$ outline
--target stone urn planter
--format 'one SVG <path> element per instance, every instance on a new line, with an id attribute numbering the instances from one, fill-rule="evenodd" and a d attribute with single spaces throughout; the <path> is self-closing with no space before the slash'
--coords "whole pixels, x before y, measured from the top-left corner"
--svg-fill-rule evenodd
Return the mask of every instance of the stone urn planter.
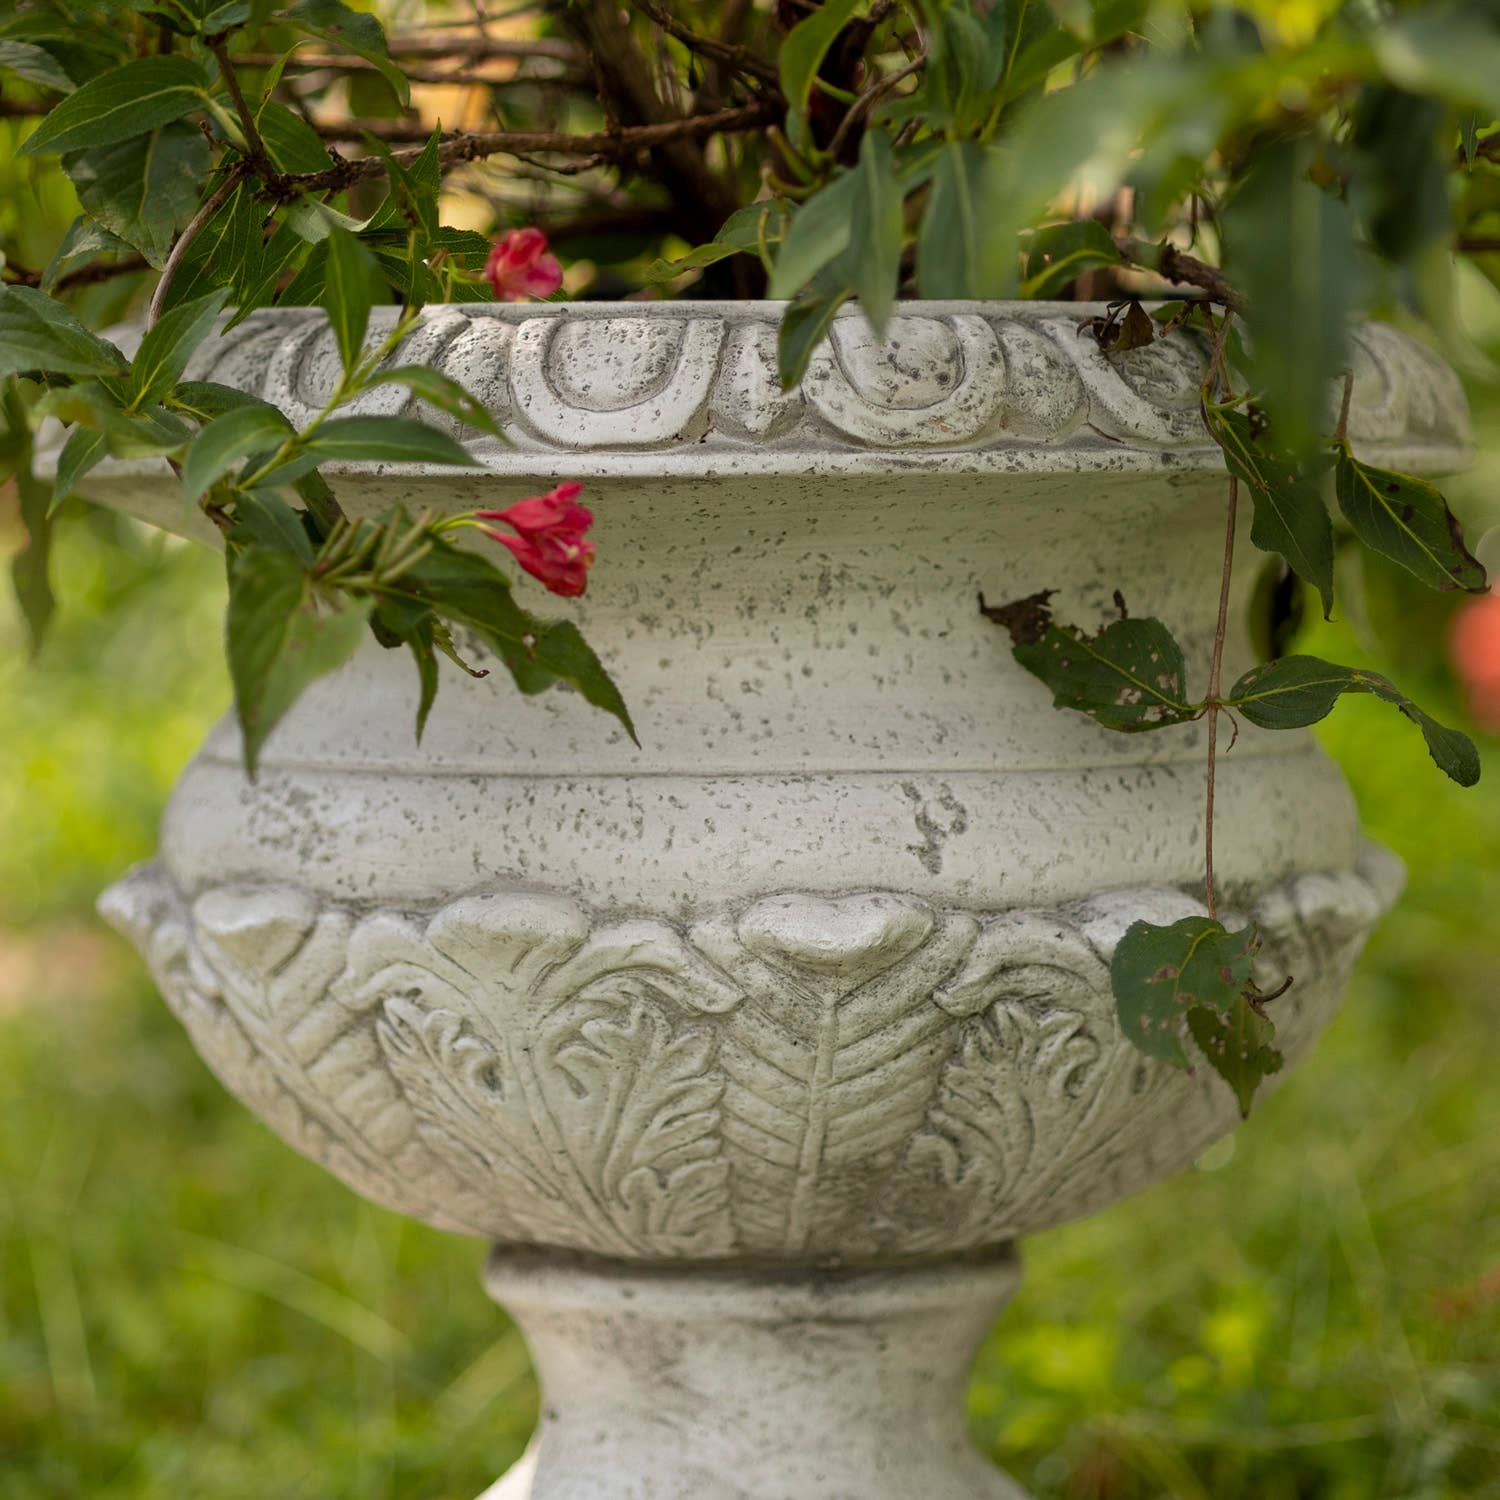
<path id="1" fill-rule="evenodd" d="M 165 818 L 160 857 L 104 897 L 215 1073 L 289 1142 L 381 1205 L 493 1242 L 486 1282 L 528 1336 L 545 1394 L 530 1454 L 489 1492 L 493 1500 L 967 1500 L 1020 1494 L 966 1443 L 961 1397 L 972 1352 L 1017 1282 L 1016 1242 L 1178 1171 L 1239 1120 L 1229 1087 L 1146 1060 L 1117 1029 L 1107 963 L 1127 925 L 1200 912 L 1203 752 L 1193 730 L 1119 737 L 1052 707 L 975 605 L 1052 587 L 1066 618 L 1102 621 L 1117 587 L 1186 642 L 1200 681 L 1212 636 L 1225 478 L 1196 411 L 1204 348 L 1184 334 L 1112 360 L 1078 334 L 1079 304 L 911 304 L 881 347 L 848 311 L 795 392 L 776 382 L 774 304 L 434 308 L 402 355 L 457 375 L 494 410 L 513 442 L 473 441 L 483 471 L 356 464 L 334 477 L 345 508 L 499 505 L 567 478 L 587 481 L 601 558 L 577 614 L 632 706 L 643 748 L 570 693 L 522 700 L 504 677 L 447 682 L 419 748 L 409 658 L 374 646 L 309 694 L 272 738 L 252 786 L 226 721 L 185 772 Z M 1289 1063 L 1311 1046 L 1400 876 L 1364 845 L 1342 777 L 1307 737 L 1246 729 L 1219 771 L 1220 880 L 1228 902 L 1263 925 L 1265 979 L 1297 978 L 1276 1015 Z M 1422 472 L 1458 468 L 1467 458 L 1466 409 L 1453 376 L 1409 339 L 1374 325 L 1359 332 L 1350 433 L 1367 457 Z M 256 313 L 189 372 L 259 392 L 301 422 L 324 401 L 337 358 L 321 312 Z M 97 472 L 96 496 L 189 532 L 196 515 L 147 464 Z M 408 398 L 388 385 L 361 408 L 395 414 Z M 1238 619 L 1255 577 L 1241 568 Z"/>

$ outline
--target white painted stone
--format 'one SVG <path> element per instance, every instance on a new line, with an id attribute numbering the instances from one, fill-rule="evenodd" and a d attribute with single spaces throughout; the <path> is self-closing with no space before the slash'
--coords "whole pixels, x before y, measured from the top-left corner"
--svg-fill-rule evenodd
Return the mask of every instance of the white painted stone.
<path id="1" fill-rule="evenodd" d="M 271 738 L 252 787 L 226 722 L 183 776 L 164 825 L 161 857 L 105 897 L 212 1068 L 283 1137 L 378 1203 L 499 1244 L 489 1280 L 534 1341 L 548 1413 L 528 1462 L 492 1490 L 492 1500 L 899 1500 L 1017 1494 L 963 1446 L 959 1402 L 966 1359 L 1014 1278 L 1004 1247 L 1175 1172 L 1238 1122 L 1233 1097 L 1205 1068 L 1190 1077 L 1144 1059 L 1119 1034 L 1108 986 L 1108 958 L 1129 922 L 1201 912 L 1202 740 L 1194 728 L 1123 737 L 1053 709 L 975 603 L 1054 587 L 1062 614 L 1091 626 L 1114 612 L 1113 590 L 1175 629 L 1201 682 L 1212 635 L 1224 478 L 1195 413 L 1203 346 L 1183 336 L 1112 363 L 1075 330 L 1087 306 L 908 304 L 883 349 L 846 313 L 797 392 L 776 384 L 772 305 L 682 304 L 431 309 L 417 338 L 419 356 L 470 384 L 514 440 L 475 439 L 476 473 L 354 463 L 330 476 L 349 511 L 503 503 L 569 477 L 587 480 L 600 551 L 588 596 L 570 609 L 616 675 L 641 727 L 641 748 L 567 692 L 520 699 L 500 670 L 477 684 L 450 672 L 420 748 L 408 659 L 373 646 L 314 689 Z M 1308 738 L 1246 729 L 1220 769 L 1219 851 L 1225 898 L 1263 924 L 1265 981 L 1297 978 L 1275 1015 L 1291 1063 L 1330 1017 L 1359 946 L 1400 882 L 1389 860 L 1364 847 L 1342 778 Z M 1351 428 L 1366 455 L 1432 473 L 1466 460 L 1467 416 L 1450 374 L 1401 334 L 1361 329 Z M 332 376 L 333 343 L 319 312 L 257 313 L 191 371 L 313 410 Z M 120 463 L 90 476 L 96 496 L 193 534 L 195 517 L 152 465 Z M 1247 598 L 1257 560 L 1247 547 L 1237 602 Z M 1227 670 L 1250 660 L 1237 629 Z"/>

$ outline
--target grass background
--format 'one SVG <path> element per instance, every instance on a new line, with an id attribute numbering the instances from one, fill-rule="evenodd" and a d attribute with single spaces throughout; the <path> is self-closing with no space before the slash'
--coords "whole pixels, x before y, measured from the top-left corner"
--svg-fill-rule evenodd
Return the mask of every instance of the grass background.
<path id="1" fill-rule="evenodd" d="M 372 1208 L 288 1150 L 218 1088 L 147 985 L 134 957 L 90 916 L 93 895 L 128 863 L 149 853 L 166 788 L 228 697 L 219 652 L 217 560 L 82 508 L 66 518 L 57 559 L 66 609 L 39 665 L 27 666 L 14 614 L 0 616 L 0 1500 L 470 1500 L 521 1451 L 537 1403 L 523 1344 L 477 1285 L 482 1250 Z M 1369 831 L 1408 860 L 1409 895 L 1372 941 L 1342 1014 L 1314 1056 L 1239 1136 L 1180 1177 L 1091 1220 L 1029 1241 L 1027 1285 L 980 1355 L 969 1401 L 975 1437 L 1043 1500 L 1484 1500 L 1500 1492 L 1500 752 L 1486 745 L 1487 780 L 1466 794 L 1437 776 L 1411 728 L 1373 701 L 1341 707 L 1325 738 L 1355 784 Z M 1405 682 L 1451 713 L 1440 671 L 1403 661 L 1421 631 L 1398 597 L 1386 613 L 1312 644 L 1406 667 Z M 1495 458 L 1453 488 L 1467 512 L 1497 520 Z M 1486 451 L 1500 456 L 1500 422 L 1486 412 Z"/>

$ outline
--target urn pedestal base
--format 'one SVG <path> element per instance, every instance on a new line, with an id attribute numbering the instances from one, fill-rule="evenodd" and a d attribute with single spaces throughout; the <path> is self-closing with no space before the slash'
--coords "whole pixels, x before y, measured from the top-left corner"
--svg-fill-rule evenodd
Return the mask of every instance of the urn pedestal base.
<path id="1" fill-rule="evenodd" d="M 973 1356 L 999 1311 L 1020 1284 L 1019 1263 L 1011 1252 L 900 1269 L 800 1271 L 630 1268 L 549 1253 L 496 1249 L 488 1262 L 486 1288 L 517 1320 L 530 1345 L 542 1388 L 541 1420 L 528 1453 L 480 1500 L 1025 1500 L 1024 1493 L 976 1452 L 965 1432 L 964 1393 Z"/>

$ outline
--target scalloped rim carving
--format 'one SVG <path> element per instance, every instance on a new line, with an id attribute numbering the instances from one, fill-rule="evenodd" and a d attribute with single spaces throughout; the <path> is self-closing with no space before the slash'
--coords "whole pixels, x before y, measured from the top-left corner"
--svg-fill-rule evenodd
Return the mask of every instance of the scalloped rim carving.
<path id="1" fill-rule="evenodd" d="M 1204 439 L 1196 399 L 1206 348 L 1197 334 L 1178 333 L 1148 349 L 1110 359 L 1077 330 L 1094 303 L 901 303 L 884 344 L 875 343 L 857 307 L 842 310 L 800 387 L 784 393 L 775 374 L 775 332 L 780 303 L 682 303 L 434 306 L 393 363 L 424 362 L 464 381 L 498 418 L 509 445 L 476 435 L 389 386 L 372 391 L 350 410 L 375 415 L 418 412 L 463 437 L 488 470 L 505 475 L 724 477 L 787 474 L 1079 472 L 1220 469 L 1220 451 Z M 1472 443 L 1465 397 L 1454 373 L 1421 344 L 1384 324 L 1356 330 L 1350 435 L 1361 452 L 1421 472 L 1451 471 L 1471 461 Z M 337 373 L 337 355 L 321 309 L 275 309 L 254 313 L 227 336 L 200 349 L 189 374 L 254 391 L 301 420 L 321 406 Z M 153 461 L 112 461 L 97 471 L 105 484 L 154 470 Z M 406 475 L 437 472 L 418 466 L 354 464 L 339 473 Z M 395 315 L 386 309 L 372 320 L 376 332 Z M 1330 426 L 1338 395 L 1330 390 Z"/>
<path id="2" fill-rule="evenodd" d="M 1239 1121 L 1231 1092 L 1204 1067 L 1189 1076 L 1141 1057 L 1120 1034 L 1108 986 L 1108 955 L 1133 920 L 1173 921 L 1202 907 L 1174 889 L 1118 889 L 1059 909 L 982 912 L 945 908 L 895 892 L 781 893 L 707 911 L 686 926 L 647 915 L 599 915 L 567 897 L 522 890 L 469 893 L 427 914 L 343 908 L 292 886 L 222 886 L 188 900 L 158 866 L 143 867 L 111 889 L 100 909 L 140 947 L 165 997 L 224 1084 L 292 1144 L 374 1200 L 437 1225 L 506 1242 L 550 1245 L 629 1259 L 891 1260 L 984 1247 L 1088 1213 L 1183 1166 Z M 1394 860 L 1369 849 L 1358 871 L 1300 874 L 1262 892 L 1252 907 L 1266 939 L 1263 980 L 1296 975 L 1293 991 L 1278 1003 L 1279 1043 L 1294 1063 L 1332 1014 L 1359 947 L 1401 882 Z"/>

